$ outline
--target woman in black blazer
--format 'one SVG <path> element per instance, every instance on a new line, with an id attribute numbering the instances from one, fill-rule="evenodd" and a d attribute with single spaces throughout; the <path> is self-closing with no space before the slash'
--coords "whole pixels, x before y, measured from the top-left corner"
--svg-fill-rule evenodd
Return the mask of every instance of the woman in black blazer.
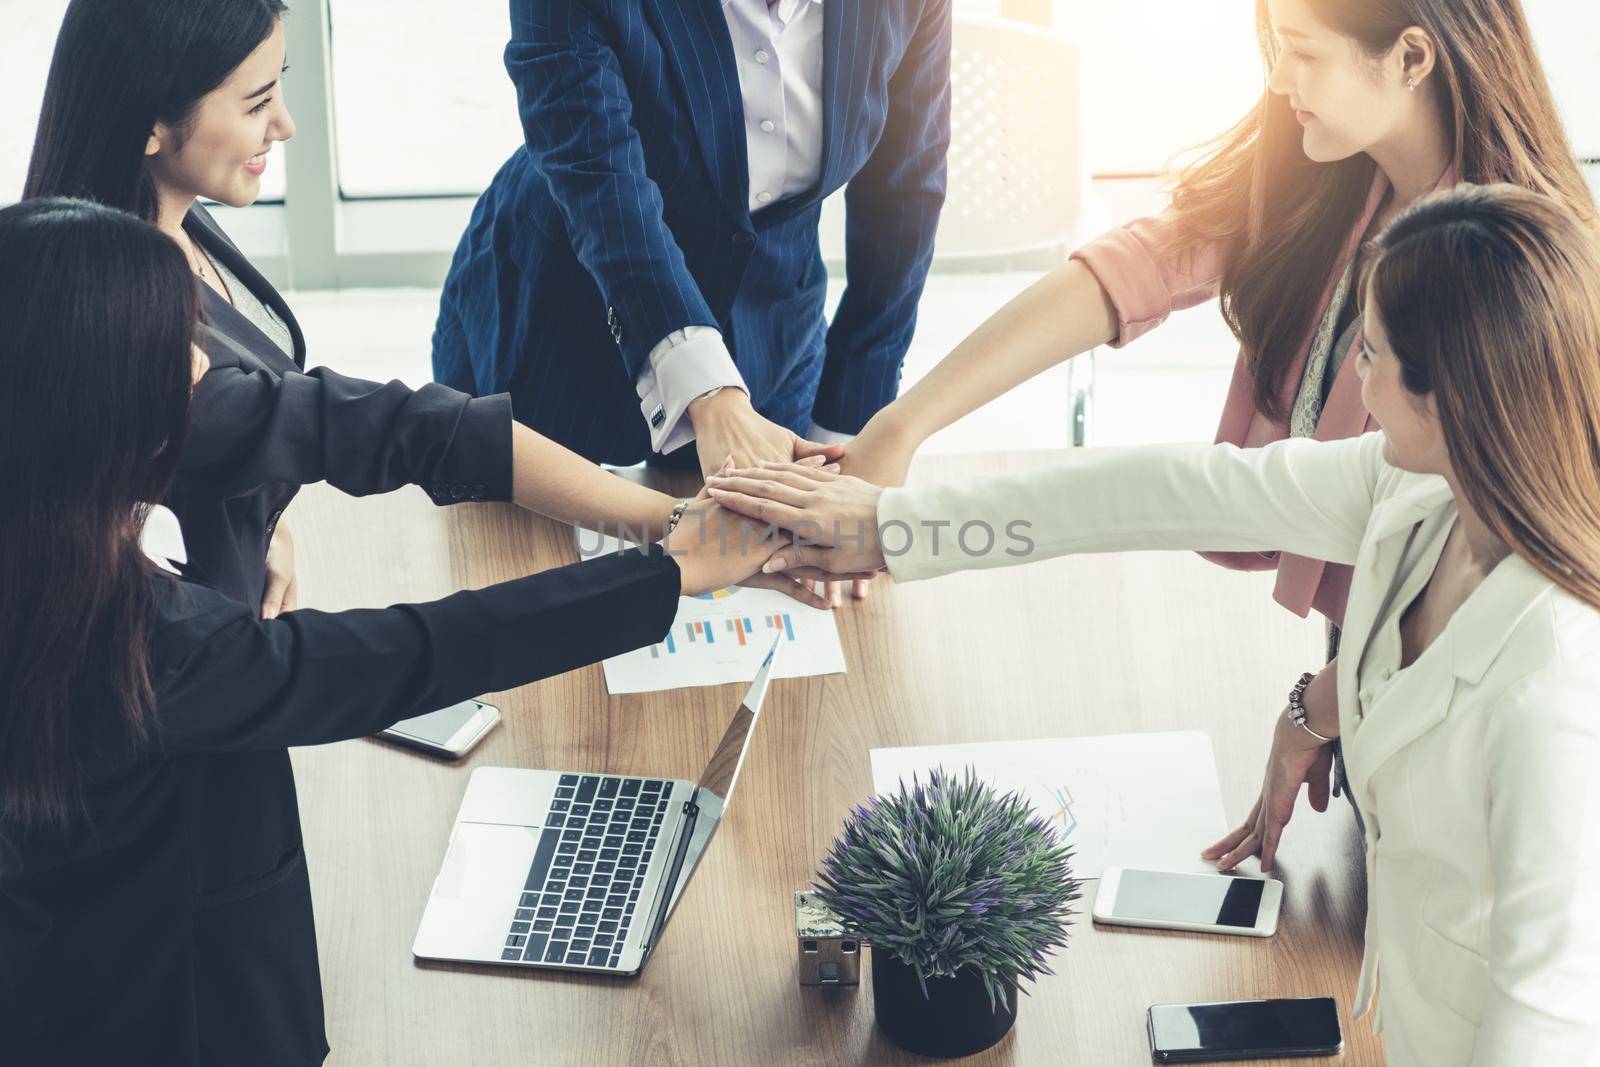
<path id="1" fill-rule="evenodd" d="M 272 619 L 181 572 L 182 547 L 142 550 L 148 519 L 172 517 L 144 503 L 167 493 L 185 448 L 191 381 L 205 366 L 196 340 L 197 288 L 178 246 L 144 222 L 91 202 L 40 198 L 0 211 L 0 455 L 0 710 L 0 1064 L 284 1067 L 320 1063 L 327 1054 L 309 889 L 291 777 L 238 773 L 260 757 L 287 766 L 285 747 L 368 735 L 406 716 L 484 691 L 509 688 L 662 639 L 681 595 L 701 594 L 757 572 L 771 545 L 738 537 L 735 519 L 703 502 L 695 506 L 714 537 L 680 526 L 667 541 L 428 603 L 329 614 L 303 609 Z"/>
<path id="2" fill-rule="evenodd" d="M 432 383 L 414 391 L 395 380 L 385 384 L 352 379 L 320 367 L 305 374 L 305 339 L 289 307 L 198 203 L 202 198 L 241 208 L 255 202 L 272 147 L 294 136 L 294 124 L 280 93 L 285 54 L 281 0 L 73 0 L 66 13 L 52 63 L 24 197 L 69 196 L 94 199 L 152 221 L 179 245 L 202 285 L 202 344 L 212 368 L 197 387 L 190 440 L 168 503 L 180 517 L 193 566 L 219 590 L 273 615 L 294 606 L 292 544 L 280 519 L 301 485 L 325 480 L 346 492 L 363 496 L 417 483 L 441 506 L 472 500 L 508 500 L 571 523 L 657 534 L 678 501 L 606 472 L 512 420 L 509 396 L 474 398 Z M 780 575 L 756 575 L 749 583 L 779 589 L 814 607 L 827 604 L 810 586 Z"/>

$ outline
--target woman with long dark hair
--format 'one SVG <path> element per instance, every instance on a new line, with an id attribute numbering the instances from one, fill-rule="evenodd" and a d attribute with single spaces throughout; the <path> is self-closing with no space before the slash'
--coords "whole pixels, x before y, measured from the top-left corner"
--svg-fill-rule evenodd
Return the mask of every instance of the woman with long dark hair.
<path id="1" fill-rule="evenodd" d="M 220 589 L 273 615 L 294 606 L 293 545 L 280 519 L 301 485 L 324 480 L 357 496 L 420 484 L 437 504 L 508 499 L 567 522 L 660 531 L 678 501 L 606 472 L 513 421 L 507 395 L 474 399 L 432 383 L 414 392 L 395 380 L 384 384 L 350 379 L 321 366 L 305 374 L 306 340 L 288 305 L 225 235 L 200 199 L 242 208 L 256 201 L 273 148 L 296 132 L 281 91 L 286 64 L 282 0 L 72 0 L 57 39 L 24 196 L 81 196 L 127 211 L 156 225 L 181 248 L 202 286 L 202 345 L 213 367 L 197 388 L 191 433 L 169 502 L 182 523 L 192 561 Z M 815 607 L 826 603 L 806 585 L 759 579 Z"/>
<path id="2" fill-rule="evenodd" d="M 1342 739 L 1351 786 L 1365 816 L 1368 913 L 1356 1015 L 1374 1004 L 1381 968 L 1382 1021 L 1393 1065 L 1600 1064 L 1600 912 L 1593 903 L 1600 864 L 1600 720 L 1594 709 L 1600 686 L 1600 242 L 1588 221 L 1557 200 L 1505 184 L 1435 193 L 1400 214 L 1375 241 L 1365 273 L 1362 346 L 1354 355 L 1364 405 L 1383 431 L 1334 442 L 1285 440 L 1254 450 L 1223 444 L 1112 450 L 1027 474 L 954 486 L 884 490 L 860 479 L 794 466 L 712 479 L 712 498 L 745 514 L 798 529 L 834 531 L 835 549 L 782 548 L 770 565 L 856 573 L 886 565 L 899 582 L 1074 553 L 1140 550 L 1292 551 L 1352 568 L 1335 708 L 1292 707 L 1277 719 L 1261 805 L 1269 830 L 1248 822 L 1228 847 L 1267 866 L 1307 773 Z M 982 555 L 940 549 L 928 529 L 1008 529 L 1025 521 L 1030 550 L 1007 543 Z"/>
<path id="3" fill-rule="evenodd" d="M 1163 323 L 1171 313 L 1219 296 L 1223 316 L 1242 344 L 1216 440 L 1254 447 L 1287 437 L 1346 438 L 1374 428 L 1354 369 L 1363 334 L 1354 299 L 1366 240 L 1423 194 L 1461 182 L 1509 183 L 1558 198 L 1593 227 L 1597 211 L 1556 110 L 1520 0 L 1256 0 L 1258 32 L 1268 75 L 1260 103 L 1178 178 L 1170 205 L 1160 217 L 1135 220 L 1092 242 L 989 319 L 920 382 L 874 418 L 850 446 L 844 469 L 883 486 L 903 484 L 912 454 L 931 434 L 1048 368 L 1098 346 L 1121 347 Z M 1276 600 L 1299 615 L 1318 610 L 1330 623 L 1329 656 L 1335 654 L 1351 576 L 1350 567 L 1292 553 L 1209 553 L 1226 567 L 1277 570 Z M 1304 692 L 1307 703 L 1333 708 L 1335 671 L 1328 668 Z M 1310 777 L 1313 803 L 1326 806 L 1330 766 L 1317 766 Z M 1226 849 L 1218 857 L 1234 864 L 1242 857 Z"/>
<path id="4" fill-rule="evenodd" d="M 171 489 L 185 445 L 191 381 L 206 369 L 197 348 L 198 287 L 178 245 L 126 213 L 80 201 L 38 198 L 0 212 L 0 509 L 0 976 L 0 1059 L 8 1064 L 293 1065 L 321 1063 L 326 1052 L 311 900 L 291 777 L 252 773 L 260 759 L 287 764 L 286 748 L 367 735 L 407 716 L 482 692 L 507 689 L 662 639 L 681 595 L 700 595 L 756 572 L 770 544 L 740 536 L 728 515 L 701 502 L 694 530 L 680 525 L 664 542 L 428 603 L 330 614 L 302 609 L 270 619 L 193 578 L 169 512 L 151 506 Z"/>

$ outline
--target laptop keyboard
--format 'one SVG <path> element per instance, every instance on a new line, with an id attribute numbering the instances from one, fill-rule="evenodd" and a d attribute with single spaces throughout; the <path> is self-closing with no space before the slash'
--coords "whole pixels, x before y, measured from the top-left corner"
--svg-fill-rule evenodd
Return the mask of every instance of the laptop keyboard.
<path id="1" fill-rule="evenodd" d="M 502 954 L 502 960 L 616 967 L 633 918 L 663 821 L 672 785 L 666 781 L 594 775 L 562 774 Z"/>

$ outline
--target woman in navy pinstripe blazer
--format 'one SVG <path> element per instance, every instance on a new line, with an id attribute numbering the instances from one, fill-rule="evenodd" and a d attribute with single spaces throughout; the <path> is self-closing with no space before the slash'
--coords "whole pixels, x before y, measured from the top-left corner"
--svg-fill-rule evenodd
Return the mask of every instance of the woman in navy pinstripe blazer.
<path id="1" fill-rule="evenodd" d="M 808 455 L 814 426 L 848 435 L 895 397 L 943 202 L 948 131 L 950 0 L 511 0 L 512 37 L 504 58 L 518 95 L 525 140 L 482 195 L 454 258 L 434 339 L 435 379 L 474 395 L 510 391 L 519 419 L 591 460 L 632 464 L 662 448 L 663 421 L 684 418 L 701 439 L 673 456 L 680 464 L 712 471 L 731 453 L 740 462 Z M 724 389 L 693 407 L 651 400 L 647 378 L 660 367 L 658 345 L 698 330 L 720 335 Z M 848 187 L 848 287 L 830 328 L 824 317 L 826 275 L 816 237 L 821 202 Z M 787 141 L 788 187 L 760 187 L 764 131 Z"/>

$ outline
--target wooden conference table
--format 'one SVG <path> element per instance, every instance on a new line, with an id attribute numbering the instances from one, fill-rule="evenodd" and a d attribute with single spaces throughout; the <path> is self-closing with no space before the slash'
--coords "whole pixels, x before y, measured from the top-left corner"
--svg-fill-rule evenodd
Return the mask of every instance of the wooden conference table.
<path id="1" fill-rule="evenodd" d="M 1316 666 L 1323 648 L 1320 623 L 1296 619 L 1270 601 L 1270 575 L 1230 573 L 1185 553 L 1070 558 L 898 587 L 880 578 L 868 600 L 837 612 L 848 674 L 775 682 L 728 818 L 643 976 L 624 980 L 414 962 L 409 949 L 470 771 L 481 764 L 697 777 L 744 689 L 740 685 L 610 697 L 599 665 L 489 698 L 505 720 L 460 764 L 441 763 L 367 739 L 294 752 L 316 910 L 333 1065 L 764 1064 L 917 1063 L 875 1033 L 869 974 L 858 988 L 799 988 L 791 892 L 804 887 L 851 806 L 871 791 L 868 751 L 875 747 L 1195 728 L 1212 733 L 1229 820 L 1240 819 L 1258 791 L 1273 715 L 1297 672 Z M 1319 817 L 1303 801 L 1280 853 L 1287 895 L 1279 934 L 1266 940 L 1096 928 L 1080 915 L 1068 947 L 1021 1005 L 1013 1033 L 975 1061 L 986 1064 L 1149 1064 L 1144 1012 L 1150 1004 L 1319 994 L 1337 997 L 1346 1033 L 1344 1064 L 1381 1064 L 1381 1042 L 1347 1016 L 1359 966 L 1364 901 L 1359 838 L 1343 800 Z M 360 501 L 316 486 L 294 508 L 303 606 L 333 609 L 426 599 L 576 561 L 571 530 L 500 503 L 436 509 L 416 490 Z M 941 480 L 1064 460 L 1066 452 L 919 459 L 913 478 Z"/>

